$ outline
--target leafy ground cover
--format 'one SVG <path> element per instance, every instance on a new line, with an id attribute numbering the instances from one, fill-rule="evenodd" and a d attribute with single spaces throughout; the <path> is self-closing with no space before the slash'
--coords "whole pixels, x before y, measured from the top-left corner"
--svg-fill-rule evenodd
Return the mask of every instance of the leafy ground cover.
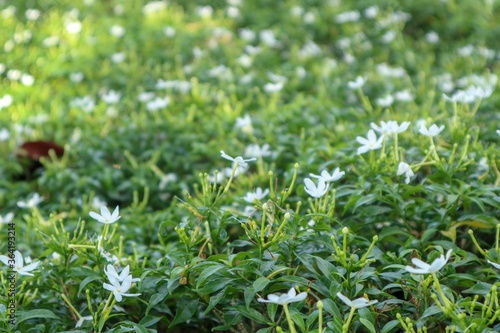
<path id="1" fill-rule="evenodd" d="M 499 34 L 500 6 L 495 0 L 391 1 L 128 1 L 68 0 L 0 1 L 0 180 L 0 247 L 1 259 L 0 326 L 1 332 L 343 332 L 493 332 L 500 331 L 499 281 L 500 261 L 499 233 L 500 181 L 497 144 L 500 139 L 497 83 L 500 55 Z M 64 148 L 39 159 L 41 167 L 34 169 L 23 142 L 51 141 Z"/>

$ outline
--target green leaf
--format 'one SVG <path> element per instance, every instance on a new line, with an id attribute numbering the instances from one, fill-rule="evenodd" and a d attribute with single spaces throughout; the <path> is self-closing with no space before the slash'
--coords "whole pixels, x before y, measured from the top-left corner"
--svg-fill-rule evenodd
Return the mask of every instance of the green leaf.
<path id="1" fill-rule="evenodd" d="M 87 276 L 80 284 L 80 285 L 78 293 L 81 293 L 83 289 L 89 283 L 96 280 L 101 280 L 101 277 L 99 276 Z"/>
<path id="2" fill-rule="evenodd" d="M 391 320 L 393 321 L 389 321 L 381 330 L 380 333 L 388 333 L 393 329 L 399 325 L 401 323 L 397 320 Z"/>
<path id="3" fill-rule="evenodd" d="M 163 318 L 161 317 L 146 316 L 141 320 L 139 324 L 145 327 L 148 327 L 153 325 L 160 321 Z"/>
<path id="4" fill-rule="evenodd" d="M 134 324 L 133 326 L 136 333 L 149 333 L 147 329 L 143 326 L 142 325 Z"/>
<path id="5" fill-rule="evenodd" d="M 255 292 L 258 292 L 264 289 L 271 281 L 265 277 L 259 277 L 253 284 L 253 288 Z"/>
<path id="6" fill-rule="evenodd" d="M 434 305 L 425 310 L 421 318 L 422 319 L 427 318 L 425 317 L 433 316 L 437 314 L 442 312 L 441 310 L 438 306 Z"/>
<path id="7" fill-rule="evenodd" d="M 491 289 L 493 285 L 487 283 L 481 282 L 479 282 L 471 288 L 464 290 L 463 293 L 468 293 L 484 295 L 488 294 Z"/>
<path id="8" fill-rule="evenodd" d="M 37 309 L 35 310 L 28 311 L 26 312 L 22 312 L 17 316 L 16 320 L 16 324 L 18 324 L 22 322 L 27 320 L 36 318 L 51 319 L 55 319 L 60 320 L 60 318 L 51 311 L 46 309 Z"/>
<path id="9" fill-rule="evenodd" d="M 197 280 L 196 289 L 198 289 L 201 284 L 208 278 L 212 276 L 214 274 L 219 270 L 224 267 L 226 267 L 223 265 L 217 264 L 210 267 L 204 269 Z"/>
<path id="10" fill-rule="evenodd" d="M 172 322 L 169 326 L 169 328 L 178 324 L 186 322 L 188 319 L 192 318 L 198 309 L 198 305 L 199 301 L 198 299 L 192 299 L 181 306 L 179 306 L 173 321 Z"/>
<path id="11" fill-rule="evenodd" d="M 302 332 L 305 332 L 306 330 L 304 319 L 302 318 L 301 314 L 298 310 L 293 307 L 290 307 L 289 310 L 292 321 L 299 327 Z"/>
<path id="12" fill-rule="evenodd" d="M 221 290 L 217 295 L 213 296 L 210 297 L 209 305 L 208 306 L 203 315 L 205 316 L 206 315 L 218 304 L 224 295 L 227 289 L 226 287 L 225 289 Z"/>
<path id="13" fill-rule="evenodd" d="M 261 313 L 256 310 L 252 308 L 248 309 L 244 306 L 239 305 L 234 308 L 238 311 L 245 317 L 246 317 L 258 323 L 263 324 L 270 324 L 267 319 Z"/>
<path id="14" fill-rule="evenodd" d="M 360 321 L 362 325 L 366 327 L 370 332 L 375 333 L 376 333 L 376 331 L 374 325 L 368 320 L 364 318 L 359 318 Z"/>
<path id="15" fill-rule="evenodd" d="M 327 298 L 323 300 L 324 308 L 326 312 L 327 312 L 334 317 L 342 318 L 341 315 L 341 314 L 337 306 L 332 300 Z"/>

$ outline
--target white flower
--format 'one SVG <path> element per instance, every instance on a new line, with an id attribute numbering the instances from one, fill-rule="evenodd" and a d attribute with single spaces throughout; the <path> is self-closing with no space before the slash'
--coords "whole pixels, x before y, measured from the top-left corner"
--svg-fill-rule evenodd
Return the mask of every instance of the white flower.
<path id="1" fill-rule="evenodd" d="M 0 261 L 1 261 L 6 265 L 11 266 L 12 270 L 16 272 L 20 275 L 25 275 L 34 276 L 34 274 L 30 273 L 28 273 L 36 268 L 40 262 L 32 263 L 24 267 L 24 263 L 22 254 L 17 250 L 13 253 L 15 258 L 14 260 L 7 256 L 1 255 L 0 256 Z"/>
<path id="2" fill-rule="evenodd" d="M 439 36 L 436 32 L 432 31 L 429 31 L 425 36 L 425 40 L 430 44 L 437 44 L 435 43 L 439 42 Z"/>
<path id="3" fill-rule="evenodd" d="M 270 146 L 269 144 L 265 144 L 261 147 L 257 144 L 250 144 L 246 149 L 246 155 L 250 156 L 251 157 L 266 157 L 271 155 Z"/>
<path id="4" fill-rule="evenodd" d="M 388 129 L 389 133 L 394 133 L 398 134 L 403 132 L 406 131 L 410 124 L 410 122 L 404 122 L 400 124 L 402 125 L 398 125 L 397 121 L 389 121 L 387 124 Z"/>
<path id="5" fill-rule="evenodd" d="M 166 96 L 162 98 L 158 97 L 156 97 L 152 100 L 146 103 L 146 109 L 149 111 L 156 111 L 160 109 L 166 108 L 170 103 L 170 98 L 167 96 Z"/>
<path id="6" fill-rule="evenodd" d="M 84 78 L 84 74 L 81 72 L 75 72 L 70 74 L 70 81 L 77 83 L 81 82 Z"/>
<path id="7" fill-rule="evenodd" d="M 408 272 L 415 274 L 423 274 L 434 273 L 440 270 L 449 260 L 451 255 L 452 249 L 449 249 L 445 258 L 441 253 L 441 256 L 433 261 L 430 265 L 417 258 L 412 258 L 412 262 L 417 268 L 412 267 L 407 265 L 405 268 Z"/>
<path id="8" fill-rule="evenodd" d="M 102 257 L 106 259 L 109 262 L 114 262 L 118 260 L 118 259 L 115 255 L 111 255 L 111 253 L 105 251 L 103 245 L 103 237 L 101 234 L 97 239 L 97 243 L 98 251 Z M 105 241 L 107 239 L 105 238 L 104 238 Z"/>
<path id="9" fill-rule="evenodd" d="M 248 191 L 244 198 L 243 196 L 243 200 L 249 203 L 253 203 L 255 199 L 261 200 L 269 193 L 269 189 L 266 189 L 264 192 L 259 186 L 257 189 L 256 187 L 255 193 L 249 192 Z"/>
<path id="10" fill-rule="evenodd" d="M 375 101 L 378 106 L 384 107 L 388 107 L 392 105 L 394 101 L 394 99 L 390 94 L 383 98 L 377 98 L 376 101 Z"/>
<path id="11" fill-rule="evenodd" d="M 33 21 L 37 20 L 40 16 L 40 11 L 37 9 L 27 9 L 25 13 L 26 18 L 29 20 L 33 20 Z"/>
<path id="12" fill-rule="evenodd" d="M 0 97 L 0 110 L 2 110 L 4 108 L 8 107 L 12 104 L 13 100 L 12 96 L 8 95 L 4 95 L 1 99 Z"/>
<path id="13" fill-rule="evenodd" d="M 311 177 L 323 180 L 325 182 L 330 182 L 335 181 L 340 179 L 344 176 L 345 172 L 344 171 L 340 172 L 338 167 L 333 171 L 334 172 L 330 175 L 327 170 L 323 170 L 320 175 L 316 175 L 311 173 L 309 174 Z"/>
<path id="14" fill-rule="evenodd" d="M 39 193 L 34 193 L 31 197 L 31 198 L 26 201 L 18 201 L 17 203 L 18 207 L 23 208 L 32 208 L 36 206 L 45 199 L 38 194 Z"/>
<path id="15" fill-rule="evenodd" d="M 121 218 L 122 217 L 118 215 L 119 213 L 119 208 L 117 205 L 112 215 L 106 206 L 101 206 L 101 215 L 98 214 L 94 212 L 93 211 L 89 213 L 90 216 L 98 221 L 98 222 L 106 224 L 110 224 L 115 222 Z"/>
<path id="16" fill-rule="evenodd" d="M 82 326 L 84 321 L 86 320 L 89 321 L 93 320 L 93 317 L 91 316 L 83 316 L 85 317 L 81 317 L 76 324 L 75 328 L 78 328 Z"/>
<path id="17" fill-rule="evenodd" d="M 409 102 L 413 100 L 416 97 L 407 90 L 404 90 L 402 91 L 395 92 L 395 99 L 402 102 Z"/>
<path id="18" fill-rule="evenodd" d="M 359 147 L 357 153 L 359 155 L 367 152 L 371 150 L 375 150 L 381 148 L 382 146 L 383 136 L 377 139 L 375 132 L 373 130 L 369 130 L 368 135 L 367 133 L 367 138 L 364 138 L 359 136 L 355 139 L 364 146 Z"/>
<path id="19" fill-rule="evenodd" d="M 245 160 L 240 156 L 238 156 L 235 158 L 232 157 L 228 155 L 222 150 L 220 152 L 222 157 L 235 163 L 239 166 L 244 168 L 248 166 L 247 162 L 255 161 L 256 159 L 257 158 L 253 158 Z"/>
<path id="20" fill-rule="evenodd" d="M 274 92 L 278 92 L 282 90 L 284 86 L 284 82 L 282 80 L 281 82 L 275 83 L 269 83 L 265 84 L 263 88 L 265 92 L 270 93 Z"/>
<path id="21" fill-rule="evenodd" d="M 446 127 L 443 125 L 439 127 L 435 124 L 432 124 L 428 130 L 425 125 L 422 125 L 419 131 L 419 133 L 420 133 L 426 136 L 436 136 Z"/>
<path id="22" fill-rule="evenodd" d="M 336 22 L 340 24 L 348 22 L 355 22 L 359 20 L 360 16 L 360 12 L 355 10 L 351 11 L 349 11 L 338 14 L 335 17 Z"/>
<path id="23" fill-rule="evenodd" d="M 8 129 L 4 128 L 0 129 L 0 143 L 1 141 L 5 141 L 9 140 L 10 136 L 10 133 Z"/>
<path id="24" fill-rule="evenodd" d="M 276 38 L 272 30 L 262 30 L 261 32 L 260 30 L 259 36 L 260 40 L 265 44 L 270 47 L 274 47 L 278 46 L 279 43 Z"/>
<path id="25" fill-rule="evenodd" d="M 23 73 L 25 74 L 22 74 L 20 79 L 21 83 L 25 86 L 31 86 L 33 85 L 35 80 L 33 76 L 29 74 Z"/>
<path id="26" fill-rule="evenodd" d="M 363 308 L 369 306 L 378 302 L 377 300 L 368 301 L 366 298 L 362 297 L 356 299 L 352 301 L 344 295 L 342 293 L 338 292 L 336 295 L 347 305 L 352 308 L 357 309 Z"/>
<path id="27" fill-rule="evenodd" d="M 260 302 L 264 302 L 273 303 L 280 305 L 285 305 L 294 302 L 298 302 L 304 300 L 307 296 L 307 292 L 302 292 L 297 295 L 295 289 L 291 288 L 288 293 L 279 296 L 272 294 L 267 295 L 268 300 L 262 299 L 263 298 L 258 298 L 259 303 Z"/>
<path id="28" fill-rule="evenodd" d="M 404 162 L 400 162 L 398 166 L 397 175 L 398 176 L 405 174 L 405 183 L 408 184 L 410 180 L 411 177 L 415 175 L 414 174 L 411 168 L 408 164 Z"/>
<path id="29" fill-rule="evenodd" d="M 488 260 L 486 261 L 495 267 L 495 268 L 500 269 L 500 265 L 495 263 Z"/>
<path id="30" fill-rule="evenodd" d="M 116 281 L 119 282 L 123 282 L 129 275 L 130 277 L 130 268 L 128 264 L 122 271 L 119 275 L 113 265 L 108 264 L 107 267 L 107 271 L 105 268 L 104 271 L 110 282 Z M 132 278 L 131 281 L 132 282 L 140 281 L 140 278 Z"/>
<path id="31" fill-rule="evenodd" d="M 0 224 L 9 224 L 12 220 L 14 216 L 14 215 L 11 211 L 4 216 L 1 216 L 0 214 Z"/>
<path id="32" fill-rule="evenodd" d="M 132 276 L 128 275 L 121 284 L 117 281 L 116 280 L 110 281 L 112 285 L 105 283 L 103 284 L 103 288 L 112 292 L 113 292 L 117 302 L 121 302 L 123 298 L 122 297 L 122 296 L 133 297 L 141 295 L 140 293 L 138 294 L 127 294 L 126 292 L 130 289 L 132 282 Z"/>
<path id="33" fill-rule="evenodd" d="M 123 52 L 119 52 L 111 55 L 111 62 L 115 63 L 116 64 L 120 63 L 124 61 L 126 57 L 124 53 Z"/>
<path id="34" fill-rule="evenodd" d="M 255 34 L 256 33 L 251 30 L 247 28 L 241 28 L 243 29 L 239 29 L 239 36 L 244 40 L 247 42 L 252 42 L 254 41 L 256 36 Z"/>
<path id="35" fill-rule="evenodd" d="M 112 104 L 116 103 L 120 100 L 121 96 L 121 93 L 117 91 L 113 90 L 111 90 L 106 93 L 105 93 L 100 97 L 108 104 Z"/>
<path id="36" fill-rule="evenodd" d="M 305 186 L 304 190 L 311 196 L 317 198 L 319 198 L 326 194 L 328 190 L 329 184 L 326 184 L 324 180 L 321 177 L 318 182 L 318 185 L 316 186 L 311 179 L 307 178 L 304 179 Z"/>
<path id="37" fill-rule="evenodd" d="M 119 25 L 113 25 L 110 29 L 110 34 L 116 37 L 122 37 L 125 33 L 125 28 Z"/>
<path id="38" fill-rule="evenodd" d="M 82 26 L 81 22 L 77 21 L 67 21 L 65 24 L 67 31 L 71 34 L 75 34 L 80 32 L 82 28 Z"/>
<path id="39" fill-rule="evenodd" d="M 499 136 L 500 134 L 500 130 L 496 130 L 496 132 Z"/>
<path id="40" fill-rule="evenodd" d="M 366 80 L 364 77 L 358 76 L 357 76 L 355 80 L 356 81 L 348 81 L 347 85 L 349 89 L 356 89 L 360 88 L 365 84 Z"/>

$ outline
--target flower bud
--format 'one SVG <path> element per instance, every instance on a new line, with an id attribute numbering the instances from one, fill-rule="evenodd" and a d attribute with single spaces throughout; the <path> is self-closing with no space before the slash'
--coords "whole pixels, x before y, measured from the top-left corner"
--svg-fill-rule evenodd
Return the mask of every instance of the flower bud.
<path id="1" fill-rule="evenodd" d="M 320 299 L 317 303 L 317 308 L 320 310 L 322 310 L 324 305 L 322 301 Z"/>
<path id="2" fill-rule="evenodd" d="M 342 230 L 342 233 L 345 235 L 347 235 L 349 232 L 348 228 L 346 227 L 345 226 Z"/>

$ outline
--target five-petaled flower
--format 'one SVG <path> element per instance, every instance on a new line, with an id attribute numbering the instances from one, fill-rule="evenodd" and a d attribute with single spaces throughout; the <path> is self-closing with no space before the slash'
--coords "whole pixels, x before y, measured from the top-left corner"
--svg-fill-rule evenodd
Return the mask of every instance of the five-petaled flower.
<path id="1" fill-rule="evenodd" d="M 11 269 L 16 272 L 20 275 L 25 275 L 34 276 L 34 274 L 30 273 L 29 272 L 33 270 L 37 267 L 40 262 L 32 263 L 26 266 L 24 266 L 24 262 L 22 254 L 17 250 L 14 253 L 14 260 L 7 256 L 1 255 L 0 256 L 0 261 L 1 261 L 6 265 L 7 265 L 14 268 Z"/>
<path id="2" fill-rule="evenodd" d="M 408 184 L 410 180 L 411 177 L 415 175 L 414 174 L 409 164 L 408 164 L 404 162 L 400 162 L 398 166 L 397 175 L 398 176 L 402 175 L 403 173 L 405 176 L 405 183 Z"/>
<path id="3" fill-rule="evenodd" d="M 112 215 L 106 206 L 101 206 L 101 215 L 98 214 L 94 212 L 93 211 L 89 213 L 90 216 L 98 221 L 98 222 L 106 224 L 111 224 L 115 222 L 121 218 L 121 216 L 119 216 L 119 207 L 117 206 L 113 212 Z"/>
<path id="4" fill-rule="evenodd" d="M 412 267 L 407 265 L 405 268 L 408 272 L 415 274 L 425 274 L 434 273 L 440 270 L 449 260 L 451 255 L 452 249 L 447 250 L 446 258 L 442 253 L 441 256 L 433 261 L 432 264 L 428 264 L 417 258 L 412 258 L 412 262 L 417 268 Z"/>
<path id="5" fill-rule="evenodd" d="M 378 302 L 379 301 L 375 300 L 370 301 L 363 297 L 358 298 L 352 301 L 347 297 L 341 293 L 337 291 L 337 296 L 347 305 L 352 308 L 357 309 L 363 308 L 369 306 Z"/>
<path id="6" fill-rule="evenodd" d="M 304 300 L 307 296 L 307 292 L 302 292 L 297 295 L 295 290 L 293 287 L 285 294 L 281 294 L 283 295 L 279 296 L 272 294 L 267 295 L 268 300 L 263 299 L 258 297 L 258 301 L 261 302 L 276 303 L 274 304 L 283 305 L 288 304 L 294 302 L 298 302 Z"/>
<path id="7" fill-rule="evenodd" d="M 369 130 L 368 135 L 367 133 L 367 138 L 365 138 L 358 136 L 356 139 L 362 146 L 358 148 L 357 153 L 359 155 L 367 152 L 371 150 L 375 150 L 381 148 L 382 146 L 383 136 L 377 139 L 375 132 L 373 130 Z"/>
<path id="8" fill-rule="evenodd" d="M 327 185 L 324 180 L 320 178 L 317 186 L 313 183 L 311 179 L 307 178 L 305 180 L 304 178 L 305 187 L 305 191 L 311 196 L 317 198 L 319 198 L 326 194 L 328 190 L 329 184 Z"/>
<path id="9" fill-rule="evenodd" d="M 446 127 L 443 125 L 439 127 L 436 124 L 432 124 L 428 130 L 425 125 L 422 125 L 419 131 L 419 133 L 420 133 L 426 136 L 432 136 L 430 137 L 436 136 Z"/>
<path id="10" fill-rule="evenodd" d="M 236 156 L 238 157 L 234 158 L 228 155 L 222 150 L 220 152 L 222 157 L 235 163 L 239 166 L 244 168 L 248 166 L 247 162 L 249 162 L 257 160 L 257 158 L 246 159 L 246 161 L 243 157 L 239 156 Z"/>
<path id="11" fill-rule="evenodd" d="M 340 179 L 344 176 L 345 172 L 343 171 L 340 172 L 339 168 L 337 167 L 330 176 L 327 170 L 323 170 L 320 175 L 316 175 L 311 173 L 309 174 L 311 177 L 319 179 L 324 181 L 325 182 L 330 182 L 335 181 Z"/>
<path id="12" fill-rule="evenodd" d="M 122 300 L 122 296 L 133 297 L 141 295 L 140 293 L 138 294 L 130 294 L 126 293 L 130 288 L 132 284 L 132 276 L 128 275 L 123 281 L 120 285 L 120 282 L 114 279 L 110 280 L 111 284 L 104 283 L 103 286 L 106 290 L 113 292 L 117 302 L 121 302 Z"/>
<path id="13" fill-rule="evenodd" d="M 130 268 L 128 264 L 122 271 L 119 275 L 113 265 L 108 264 L 107 266 L 107 270 L 105 269 L 104 271 L 110 282 L 116 281 L 119 282 L 123 282 L 128 276 L 132 276 L 130 274 Z M 140 280 L 139 278 L 132 278 L 131 282 L 141 281 Z"/>

